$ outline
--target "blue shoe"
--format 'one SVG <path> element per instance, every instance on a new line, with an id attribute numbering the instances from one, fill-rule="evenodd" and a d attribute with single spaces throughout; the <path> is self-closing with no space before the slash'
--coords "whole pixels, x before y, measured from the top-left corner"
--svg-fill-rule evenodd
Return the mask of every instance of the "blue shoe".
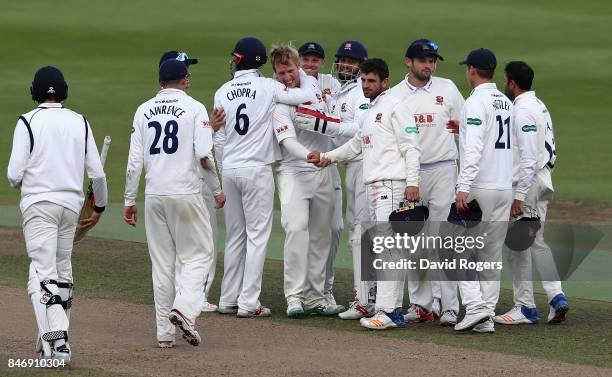
<path id="1" fill-rule="evenodd" d="M 558 293 L 550 302 L 550 309 L 548 317 L 548 324 L 559 324 L 565 320 L 566 314 L 569 310 L 569 303 L 567 299 L 563 293 Z"/>
<path id="2" fill-rule="evenodd" d="M 530 308 L 526 306 L 522 305 L 517 305 L 510 310 L 504 314 L 493 317 L 496 323 L 507 325 L 528 324 L 537 324 L 539 321 L 539 316 L 536 308 Z"/>

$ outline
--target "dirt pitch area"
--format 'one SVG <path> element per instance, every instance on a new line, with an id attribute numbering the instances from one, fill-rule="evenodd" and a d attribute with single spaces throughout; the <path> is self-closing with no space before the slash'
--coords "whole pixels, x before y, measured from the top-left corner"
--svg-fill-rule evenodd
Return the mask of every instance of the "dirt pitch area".
<path id="1" fill-rule="evenodd" d="M 368 332 L 354 333 L 281 323 L 268 319 L 239 319 L 214 313 L 201 316 L 199 322 L 204 344 L 195 348 L 179 340 L 175 349 L 157 349 L 155 341 L 154 311 L 151 305 L 130 304 L 118 301 L 80 297 L 73 311 L 71 326 L 71 338 L 74 348 L 72 375 L 80 375 L 101 376 L 110 373 L 126 376 L 373 376 L 387 375 L 478 376 L 578 376 L 612 376 L 612 370 L 513 355 L 432 344 L 425 339 L 421 342 L 374 336 Z M 3 299 L 0 356 L 25 358 L 34 356 L 35 321 L 25 288 L 0 287 L 0 294 Z M 13 253 L 24 250 L 23 241 L 20 231 L 3 229 L 0 233 L 0 253 Z M 2 376 L 7 370 L 4 364 L 0 369 Z"/>

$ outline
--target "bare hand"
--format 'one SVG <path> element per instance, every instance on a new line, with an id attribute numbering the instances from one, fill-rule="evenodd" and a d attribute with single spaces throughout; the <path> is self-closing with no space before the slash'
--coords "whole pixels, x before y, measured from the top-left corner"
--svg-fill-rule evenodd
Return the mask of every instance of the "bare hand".
<path id="1" fill-rule="evenodd" d="M 523 213 L 523 201 L 522 201 L 515 199 L 511 207 L 511 218 L 515 218 L 520 217 Z"/>
<path id="2" fill-rule="evenodd" d="M 405 199 L 406 199 L 411 202 L 417 202 L 421 199 L 420 198 L 419 188 L 415 186 L 407 186 L 405 189 L 405 196 L 404 194 Z"/>
<path id="3" fill-rule="evenodd" d="M 221 108 L 215 108 L 210 118 L 210 124 L 213 130 L 216 132 L 225 124 L 225 114 L 223 109 Z"/>
<path id="4" fill-rule="evenodd" d="M 135 205 L 133 206 L 128 206 L 124 207 L 123 218 L 126 223 L 135 227 L 137 222 L 138 209 Z"/>
<path id="5" fill-rule="evenodd" d="M 464 192 L 458 192 L 456 196 L 456 207 L 459 212 L 464 212 L 468 211 L 469 208 L 467 203 L 468 193 Z"/>
<path id="6" fill-rule="evenodd" d="M 316 151 L 311 151 L 307 156 L 307 162 L 317 165 L 320 161 L 320 152 L 315 150 Z"/>
<path id="7" fill-rule="evenodd" d="M 81 220 L 79 223 L 79 226 L 82 231 L 87 231 L 94 227 L 98 222 L 102 214 L 97 212 L 93 210 L 89 218 Z"/>
<path id="8" fill-rule="evenodd" d="M 457 120 L 452 120 L 452 119 L 447 122 L 446 127 L 449 131 L 451 133 L 455 134 L 459 134 L 459 121 Z"/>
<path id="9" fill-rule="evenodd" d="M 216 203 L 215 208 L 218 209 L 223 208 L 225 204 L 226 200 L 226 197 L 224 193 L 222 192 L 219 194 L 214 196 L 215 201 Z"/>
<path id="10" fill-rule="evenodd" d="M 332 164 L 332 162 L 330 159 L 326 158 L 321 158 L 319 162 L 315 165 L 321 168 L 324 168 Z"/>

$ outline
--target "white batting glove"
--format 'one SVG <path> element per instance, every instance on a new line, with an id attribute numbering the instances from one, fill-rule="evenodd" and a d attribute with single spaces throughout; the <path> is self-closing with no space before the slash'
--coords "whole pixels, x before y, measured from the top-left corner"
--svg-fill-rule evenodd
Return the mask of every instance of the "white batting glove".
<path id="1" fill-rule="evenodd" d="M 314 108 L 314 107 L 307 105 L 298 105 L 296 112 L 295 126 L 300 129 L 326 135 L 332 137 L 338 136 L 340 133 L 340 126 L 341 122 L 340 118 L 333 116 L 327 114 Z"/>

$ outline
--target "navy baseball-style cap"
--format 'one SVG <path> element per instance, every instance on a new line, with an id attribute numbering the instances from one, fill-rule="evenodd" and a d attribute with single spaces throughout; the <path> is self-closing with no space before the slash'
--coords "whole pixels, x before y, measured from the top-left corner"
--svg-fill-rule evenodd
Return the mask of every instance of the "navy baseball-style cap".
<path id="1" fill-rule="evenodd" d="M 349 58 L 356 59 L 354 60 L 364 61 L 368 59 L 368 55 L 367 50 L 364 45 L 357 41 L 353 40 L 349 40 L 342 43 L 339 47 L 336 53 L 335 57 L 339 59 L 344 57 Z"/>
<path id="2" fill-rule="evenodd" d="M 324 59 L 325 57 L 325 53 L 323 47 L 319 44 L 315 42 L 308 42 L 299 47 L 298 52 L 300 56 L 302 56 L 308 54 L 315 54 L 319 56 Z"/>
<path id="3" fill-rule="evenodd" d="M 494 54 L 491 50 L 484 48 L 480 48 L 470 52 L 465 60 L 460 62 L 459 64 L 463 64 L 475 67 L 475 68 L 485 70 L 494 70 L 496 67 L 496 58 Z"/>
<path id="4" fill-rule="evenodd" d="M 179 80 L 187 76 L 188 74 L 187 66 L 181 61 L 171 59 L 165 61 L 160 65 L 159 70 L 159 81 L 163 82 L 170 81 Z"/>
<path id="5" fill-rule="evenodd" d="M 427 39 L 420 39 L 415 41 L 407 48 L 405 56 L 412 59 L 419 58 L 423 58 L 427 56 L 436 56 L 439 60 L 443 61 L 444 60 L 442 56 L 438 54 L 438 45 L 432 41 Z"/>
<path id="6" fill-rule="evenodd" d="M 163 54 L 160 59 L 159 63 L 160 67 L 162 63 L 167 60 L 172 59 L 173 59 L 184 62 L 185 65 L 190 66 L 188 65 L 193 65 L 198 63 L 198 59 L 192 58 L 191 60 L 186 52 L 182 52 L 176 51 L 172 50 L 174 51 L 168 51 Z"/>

